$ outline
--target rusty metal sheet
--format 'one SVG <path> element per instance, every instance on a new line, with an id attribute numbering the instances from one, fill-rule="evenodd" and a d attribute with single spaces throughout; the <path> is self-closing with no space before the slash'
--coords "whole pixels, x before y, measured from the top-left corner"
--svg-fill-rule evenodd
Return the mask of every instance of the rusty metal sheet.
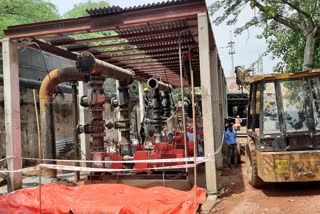
<path id="1" fill-rule="evenodd" d="M 320 181 L 320 151 L 312 151 L 302 151 L 280 152 L 263 152 L 257 151 L 258 174 L 264 181 L 269 182 L 283 182 L 306 181 Z"/>

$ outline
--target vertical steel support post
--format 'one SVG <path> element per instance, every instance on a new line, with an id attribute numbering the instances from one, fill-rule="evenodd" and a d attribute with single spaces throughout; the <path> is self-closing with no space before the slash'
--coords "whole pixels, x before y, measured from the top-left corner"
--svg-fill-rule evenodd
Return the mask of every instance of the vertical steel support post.
<path id="1" fill-rule="evenodd" d="M 143 87 L 142 83 L 139 80 L 138 84 L 139 88 L 139 103 L 140 115 L 140 119 L 139 123 L 140 121 L 139 128 L 140 126 L 140 125 L 143 121 L 145 113 L 145 106 L 143 94 L 144 94 Z"/>
<path id="2" fill-rule="evenodd" d="M 77 97 L 78 93 L 77 88 L 78 83 L 76 82 L 72 82 L 72 93 L 73 111 L 73 127 L 74 137 L 73 141 L 74 145 L 74 159 L 79 161 L 80 157 L 79 142 L 79 138 L 78 134 L 76 130 L 79 120 L 79 106 Z M 76 182 L 80 180 L 80 172 L 76 170 L 74 180 Z M 75 166 L 79 166 L 79 162 L 75 162 Z"/>
<path id="3" fill-rule="evenodd" d="M 208 17 L 206 13 L 198 14 L 199 54 L 200 64 L 201 85 L 202 107 L 203 115 L 204 121 L 203 119 L 204 141 L 204 147 L 205 155 L 214 154 L 215 152 L 215 125 L 214 121 L 213 94 L 213 82 L 212 84 L 214 70 L 211 66 L 211 50 L 209 34 L 209 26 Z M 215 158 L 206 162 L 206 186 L 208 194 L 217 194 L 216 173 L 216 167 Z"/>
<path id="4" fill-rule="evenodd" d="M 20 169 L 22 168 L 22 161 L 21 156 L 22 154 L 21 135 L 20 103 L 19 82 L 18 52 L 17 46 L 9 39 L 6 38 L 2 40 L 3 63 L 4 91 L 4 100 L 5 120 L 6 142 L 6 154 L 8 166 L 9 171 Z M 8 189 L 9 192 L 22 188 L 22 172 L 9 172 Z"/>
<path id="5" fill-rule="evenodd" d="M 180 32 L 179 37 L 179 60 L 180 78 L 181 92 L 182 110 L 182 117 L 183 127 L 184 143 L 185 153 L 185 157 L 187 157 L 187 141 L 186 124 L 185 112 L 184 103 L 184 84 L 183 69 L 182 61 L 181 42 L 181 33 L 183 32 Z M 186 168 L 186 171 L 188 171 L 188 168 Z"/>
<path id="6" fill-rule="evenodd" d="M 90 136 L 85 134 L 79 136 L 80 138 L 80 147 L 82 152 L 81 153 L 81 160 L 91 160 L 90 151 Z M 80 105 L 79 106 L 79 124 L 88 124 L 89 122 L 89 114 L 86 108 Z M 81 97 L 88 95 L 87 94 L 87 83 L 83 82 L 84 81 L 79 81 L 78 84 L 79 84 L 78 88 L 79 94 L 78 99 L 79 97 L 79 104 L 80 102 Z M 90 165 L 86 163 L 82 163 L 82 166 L 88 166 Z"/>
<path id="7" fill-rule="evenodd" d="M 223 89 L 218 86 L 220 86 L 219 81 L 219 65 L 218 67 L 219 61 L 217 49 L 215 46 L 215 48 L 210 50 L 210 54 L 212 78 L 211 81 L 212 87 L 213 103 L 213 107 L 212 112 L 213 110 L 214 126 L 215 145 L 216 159 L 216 168 L 218 169 L 222 169 L 222 163 L 223 161 L 222 152 L 221 148 L 218 152 L 218 150 L 221 146 L 222 142 L 222 137 L 221 128 L 224 127 L 221 123 L 220 104 L 220 90 L 222 90 Z"/>

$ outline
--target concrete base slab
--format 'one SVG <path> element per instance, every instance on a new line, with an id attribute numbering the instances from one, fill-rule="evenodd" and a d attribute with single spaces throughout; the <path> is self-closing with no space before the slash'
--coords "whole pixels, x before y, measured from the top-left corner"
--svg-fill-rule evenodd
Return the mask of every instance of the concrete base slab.
<path id="1" fill-rule="evenodd" d="M 217 196 L 215 195 L 209 195 L 206 200 L 204 204 L 202 205 L 198 211 L 199 214 L 209 214 L 214 207 L 217 199 Z"/>
<path id="2" fill-rule="evenodd" d="M 173 188 L 179 190 L 185 191 L 190 190 L 190 186 L 187 180 L 168 180 L 148 179 L 119 179 L 117 180 L 87 180 L 86 179 L 85 184 L 99 183 L 113 183 L 124 184 L 141 188 L 148 188 L 156 186 L 163 186 Z"/>

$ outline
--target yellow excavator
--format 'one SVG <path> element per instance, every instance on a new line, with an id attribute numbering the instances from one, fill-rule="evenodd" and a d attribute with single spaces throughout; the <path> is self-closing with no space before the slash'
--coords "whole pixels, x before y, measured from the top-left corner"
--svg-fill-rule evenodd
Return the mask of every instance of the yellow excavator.
<path id="1" fill-rule="evenodd" d="M 265 182 L 295 182 L 320 181 L 320 70 L 315 70 L 299 72 L 252 76 L 243 67 L 236 67 L 235 70 L 237 84 L 249 90 L 249 97 L 247 123 L 247 131 L 248 137 L 245 146 L 245 151 L 247 175 L 250 183 L 253 187 L 262 187 Z"/>

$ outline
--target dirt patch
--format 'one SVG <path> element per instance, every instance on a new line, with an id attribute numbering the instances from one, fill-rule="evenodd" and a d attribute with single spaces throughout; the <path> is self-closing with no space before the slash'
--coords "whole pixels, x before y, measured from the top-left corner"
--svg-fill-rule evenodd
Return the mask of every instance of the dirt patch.
<path id="1" fill-rule="evenodd" d="M 264 213 L 265 214 L 270 213 L 274 214 L 281 213 L 300 213 L 304 214 L 309 213 L 320 213 L 320 182 L 296 183 L 268 184 L 262 189 L 256 189 L 250 186 L 246 177 L 246 170 L 245 163 L 241 163 L 241 167 L 229 169 L 225 167 L 218 175 L 218 184 L 219 194 L 216 206 L 212 211 L 212 213 L 234 213 L 239 214 L 243 213 L 248 214 Z"/>

